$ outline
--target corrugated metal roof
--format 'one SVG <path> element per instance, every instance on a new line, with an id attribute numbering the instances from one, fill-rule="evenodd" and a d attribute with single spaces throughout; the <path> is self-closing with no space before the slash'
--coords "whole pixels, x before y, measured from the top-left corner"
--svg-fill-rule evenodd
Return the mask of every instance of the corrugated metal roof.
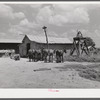
<path id="1" fill-rule="evenodd" d="M 22 43 L 22 40 L 18 40 L 10 39 L 0 39 L 0 43 Z"/>
<path id="2" fill-rule="evenodd" d="M 68 38 L 64 38 L 52 37 L 48 37 L 48 42 L 51 44 L 55 44 L 53 43 L 58 44 L 72 43 Z M 39 36 L 27 35 L 28 38 L 32 41 L 34 41 L 40 43 L 46 43 L 46 39 L 45 36 Z"/>

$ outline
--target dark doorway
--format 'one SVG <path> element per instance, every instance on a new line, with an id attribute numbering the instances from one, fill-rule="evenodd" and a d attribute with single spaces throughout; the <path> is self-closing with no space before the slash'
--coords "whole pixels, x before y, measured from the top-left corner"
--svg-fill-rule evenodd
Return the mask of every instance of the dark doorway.
<path id="1" fill-rule="evenodd" d="M 27 43 L 27 55 L 28 53 L 28 52 L 30 48 L 30 43 Z"/>

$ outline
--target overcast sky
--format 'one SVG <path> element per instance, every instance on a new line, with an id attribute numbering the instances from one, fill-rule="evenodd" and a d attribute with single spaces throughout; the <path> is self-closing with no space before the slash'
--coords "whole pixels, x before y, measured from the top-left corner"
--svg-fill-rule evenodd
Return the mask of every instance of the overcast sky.
<path id="1" fill-rule="evenodd" d="M 83 34 L 83 36 L 89 36 L 96 42 L 96 46 L 100 46 L 100 4 L 0 4 L 0 38 L 10 38 L 17 39 L 24 36 L 24 34 L 40 35 L 44 35 L 42 27 L 44 26 L 44 25 L 48 27 L 47 30 L 48 37 L 49 36 L 62 37 L 66 37 L 72 40 L 75 35 L 76 37 L 77 31 L 78 30 L 80 30 Z"/>

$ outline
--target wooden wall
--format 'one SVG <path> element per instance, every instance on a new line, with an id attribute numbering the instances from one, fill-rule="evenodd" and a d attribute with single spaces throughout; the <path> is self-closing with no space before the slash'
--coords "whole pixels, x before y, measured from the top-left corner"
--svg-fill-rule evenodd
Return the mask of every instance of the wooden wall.
<path id="1" fill-rule="evenodd" d="M 23 40 L 23 42 L 21 45 L 20 43 L 19 50 L 21 56 L 26 56 L 27 54 L 27 45 L 29 42 L 30 46 L 30 49 L 34 49 L 47 48 L 47 45 L 42 43 L 37 43 L 33 41 L 30 41 L 26 36 Z M 72 45 L 73 44 L 49 44 L 49 48 L 52 49 L 69 49 L 67 50 L 71 49 Z"/>

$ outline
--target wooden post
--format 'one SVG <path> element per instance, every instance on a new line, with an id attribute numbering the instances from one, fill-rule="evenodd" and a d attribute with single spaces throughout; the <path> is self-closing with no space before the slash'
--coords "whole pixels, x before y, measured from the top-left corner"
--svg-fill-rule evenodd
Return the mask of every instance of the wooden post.
<path id="1" fill-rule="evenodd" d="M 43 29 L 46 37 L 47 47 L 48 51 L 49 49 L 48 38 L 46 31 L 46 28 L 48 27 L 44 26 Z"/>

